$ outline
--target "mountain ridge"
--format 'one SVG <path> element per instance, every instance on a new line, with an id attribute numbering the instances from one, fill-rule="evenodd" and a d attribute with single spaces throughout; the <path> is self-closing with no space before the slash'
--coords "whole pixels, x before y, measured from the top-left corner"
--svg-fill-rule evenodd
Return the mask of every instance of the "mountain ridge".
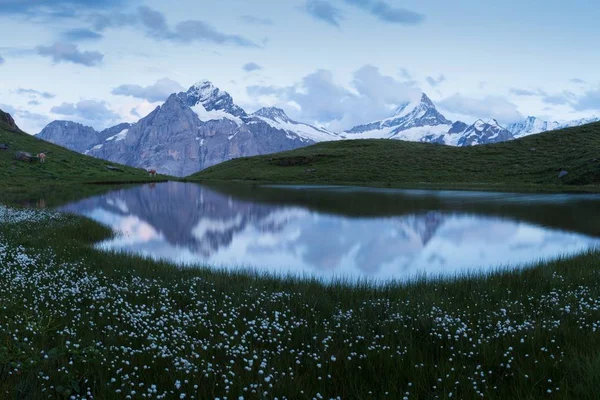
<path id="1" fill-rule="evenodd" d="M 494 118 L 487 121 L 476 120 L 472 125 L 461 121 L 451 121 L 438 111 L 432 100 L 424 92 L 417 98 L 399 105 L 388 118 L 356 126 L 343 132 L 335 132 L 291 119 L 282 108 L 264 107 L 250 114 L 236 104 L 231 95 L 206 79 L 193 84 L 187 91 L 171 94 L 163 104 L 135 123 L 123 123 L 99 132 L 90 127 L 70 121 L 53 121 L 38 134 L 40 138 L 95 157 L 138 167 L 155 169 L 170 175 L 185 176 L 229 159 L 294 149 L 320 142 L 350 139 L 387 139 L 444 144 L 454 146 L 469 146 L 506 141 L 536 133 L 542 129 L 549 130 L 567 126 L 577 126 L 576 120 L 563 125 L 556 122 L 549 123 L 531 116 L 524 121 L 503 127 Z M 598 119 L 589 119 L 578 122 L 593 121 Z"/>

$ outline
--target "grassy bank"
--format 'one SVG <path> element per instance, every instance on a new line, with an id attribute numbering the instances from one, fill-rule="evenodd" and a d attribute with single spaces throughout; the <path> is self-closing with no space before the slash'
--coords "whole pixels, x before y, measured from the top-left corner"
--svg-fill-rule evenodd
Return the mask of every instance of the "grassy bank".
<path id="1" fill-rule="evenodd" d="M 159 180 L 165 180 L 169 177 L 161 176 L 150 178 L 145 170 L 120 165 L 80 154 L 42 140 L 21 131 L 2 125 L 0 129 L 0 144 L 8 145 L 8 150 L 0 150 L 0 200 L 9 201 L 28 195 L 35 197 L 42 193 L 57 196 L 81 196 L 81 190 L 93 193 L 98 189 L 88 188 L 82 189 L 82 183 L 118 183 L 147 182 Z M 14 154 L 19 151 L 28 152 L 34 156 L 42 152 L 47 155 L 46 162 L 41 164 L 36 158 L 31 162 L 16 160 Z"/>
<path id="2" fill-rule="evenodd" d="M 260 399 L 334 398 L 355 399 L 479 398 L 596 398 L 596 387 L 600 380 L 599 332 L 600 316 L 600 254 L 589 254 L 516 272 L 444 282 L 420 282 L 407 285 L 392 284 L 378 288 L 367 284 L 351 287 L 340 284 L 325 287 L 315 282 L 196 270 L 181 270 L 170 266 L 133 257 L 100 253 L 89 246 L 111 234 L 107 229 L 79 217 L 1 207 L 0 220 L 0 398 L 12 399 L 72 398 L 119 399 L 131 398 Z"/>
<path id="3" fill-rule="evenodd" d="M 305 184 L 334 184 L 378 186 L 471 189 L 554 191 L 600 191 L 600 123 L 557 131 L 547 132 L 504 143 L 461 148 L 424 143 L 416 143 L 388 140 L 359 140 L 321 143 L 301 149 L 270 155 L 236 159 L 207 169 L 188 177 L 192 180 L 210 180 Z M 560 171 L 568 171 L 567 175 L 559 178 Z"/>

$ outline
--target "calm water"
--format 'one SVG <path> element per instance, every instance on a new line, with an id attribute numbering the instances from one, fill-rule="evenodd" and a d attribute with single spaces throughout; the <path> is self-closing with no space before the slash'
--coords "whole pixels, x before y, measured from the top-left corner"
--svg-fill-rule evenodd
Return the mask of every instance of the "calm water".
<path id="1" fill-rule="evenodd" d="M 394 190 L 337 187 L 243 188 L 233 186 L 212 188 L 189 183 L 168 182 L 119 190 L 64 206 L 59 209 L 80 214 L 112 227 L 119 235 L 115 238 L 99 244 L 101 248 L 135 253 L 185 264 L 201 264 L 229 268 L 250 267 L 276 274 L 287 273 L 318 276 L 327 280 L 333 277 L 381 279 L 409 279 L 424 275 L 453 275 L 470 271 L 483 271 L 509 266 L 520 266 L 543 259 L 551 259 L 600 246 L 600 208 L 600 197 L 596 195 L 540 195 L 472 192 Z"/>

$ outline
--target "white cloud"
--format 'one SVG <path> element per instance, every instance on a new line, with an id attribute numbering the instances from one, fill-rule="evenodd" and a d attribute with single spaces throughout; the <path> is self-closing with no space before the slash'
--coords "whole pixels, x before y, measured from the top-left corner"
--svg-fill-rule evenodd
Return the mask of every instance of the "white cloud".
<path id="1" fill-rule="evenodd" d="M 437 103 L 441 111 L 446 111 L 466 117 L 471 120 L 480 119 L 490 119 L 494 118 L 503 123 L 508 123 L 522 120 L 523 118 L 516 105 L 505 98 L 501 96 L 486 96 L 482 98 L 467 97 L 457 93 L 438 102 Z"/>
<path id="2" fill-rule="evenodd" d="M 294 85 L 285 87 L 255 85 L 248 87 L 248 94 L 260 101 L 266 99 L 276 105 L 286 108 L 292 117 L 302 120 L 325 125 L 332 129 L 339 130 L 348 129 L 358 124 L 389 117 L 391 110 L 400 104 L 412 100 L 420 95 L 421 91 L 410 82 L 401 81 L 391 76 L 382 74 L 376 67 L 366 65 L 354 72 L 352 81 L 347 87 L 334 81 L 333 72 L 326 70 L 318 70 L 304 77 L 301 81 Z M 290 102 L 298 105 L 300 109 L 288 107 Z"/>

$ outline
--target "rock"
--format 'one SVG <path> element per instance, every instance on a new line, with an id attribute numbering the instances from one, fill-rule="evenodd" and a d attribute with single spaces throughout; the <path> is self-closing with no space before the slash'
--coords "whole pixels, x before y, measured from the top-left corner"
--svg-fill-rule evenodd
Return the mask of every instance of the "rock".
<path id="1" fill-rule="evenodd" d="M 569 172 L 565 170 L 561 171 L 558 175 L 559 180 L 560 179 L 569 174 Z"/>
<path id="2" fill-rule="evenodd" d="M 108 165 L 106 166 L 105 166 L 108 170 L 120 172 L 124 172 L 125 171 L 120 168 L 109 165 Z"/>
<path id="3" fill-rule="evenodd" d="M 4 144 L 0 144 L 0 150 L 8 150 L 8 145 Z"/>
<path id="4" fill-rule="evenodd" d="M 537 150 L 536 149 L 535 147 L 531 147 L 533 148 L 529 148 L 531 149 L 529 150 L 533 152 Z"/>
<path id="5" fill-rule="evenodd" d="M 230 104 L 228 97 L 224 95 L 222 103 L 209 101 L 210 106 L 221 107 L 209 111 L 218 116 L 225 115 L 229 117 L 201 121 L 199 117 L 189 106 L 185 96 L 171 95 L 164 104 L 157 108 L 130 128 L 126 137 L 121 140 L 106 141 L 101 147 L 93 148 L 87 153 L 94 157 L 121 164 L 147 169 L 156 168 L 159 173 L 177 176 L 186 176 L 208 167 L 234 158 L 273 153 L 293 149 L 315 143 L 272 127 L 259 117 L 247 116 L 237 106 Z"/>
<path id="6" fill-rule="evenodd" d="M 92 127 L 82 125 L 78 123 L 67 121 L 53 121 L 44 128 L 36 137 L 45 141 L 57 144 L 68 149 L 83 153 L 90 149 L 103 143 L 109 138 L 115 136 L 129 128 L 131 124 L 126 123 L 118 125 L 100 132 L 95 131 Z"/>
<path id="7" fill-rule="evenodd" d="M 6 127 L 12 130 L 16 131 L 20 131 L 14 120 L 11 115 L 7 113 L 0 110 L 0 126 L 4 125 Z"/>
<path id="8" fill-rule="evenodd" d="M 15 159 L 21 161 L 32 162 L 34 157 L 29 153 L 27 152 L 21 151 L 17 151 L 15 154 Z"/>

